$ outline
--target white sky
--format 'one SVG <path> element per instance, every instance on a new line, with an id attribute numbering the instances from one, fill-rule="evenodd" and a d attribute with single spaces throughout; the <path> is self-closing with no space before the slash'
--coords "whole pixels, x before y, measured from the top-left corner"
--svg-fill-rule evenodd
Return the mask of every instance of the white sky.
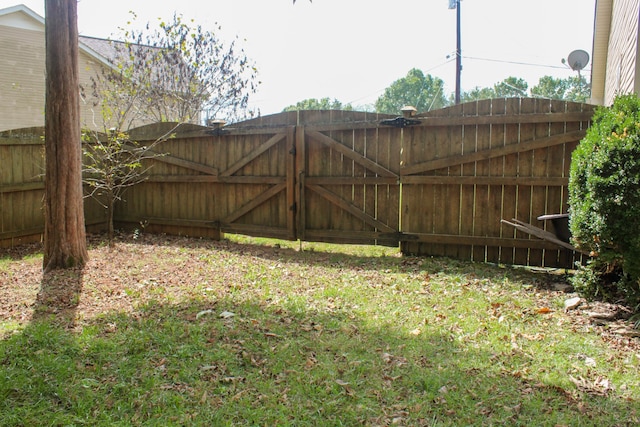
<path id="1" fill-rule="evenodd" d="M 107 0 L 78 0 L 78 27 L 81 34 L 105 38 L 116 33 L 119 26 L 125 26 L 131 9 L 136 12 L 140 23 L 154 22 L 159 18 L 169 19 L 176 12 L 212 30 L 221 24 L 223 38 L 239 37 L 241 46 L 256 63 L 262 84 L 258 93 L 253 96 L 251 105 L 260 109 L 263 115 L 279 112 L 285 107 L 304 99 L 330 97 L 355 106 L 374 102 L 386 87 L 415 67 L 445 80 L 447 94 L 455 90 L 455 55 L 446 60 L 456 49 L 456 11 L 448 9 L 449 0 L 312 0 L 297 0 L 294 6 L 291 0 Z M 462 60 L 462 90 L 490 86 L 509 76 L 524 78 L 532 87 L 543 74 L 563 78 L 576 74 L 560 62 L 573 50 L 583 49 L 591 56 L 595 0 L 463 0 L 461 6 Z M 0 8 L 9 7 L 21 2 L 39 14 L 44 16 L 44 0 L 0 0 Z M 590 63 L 583 73 L 589 79 Z"/>

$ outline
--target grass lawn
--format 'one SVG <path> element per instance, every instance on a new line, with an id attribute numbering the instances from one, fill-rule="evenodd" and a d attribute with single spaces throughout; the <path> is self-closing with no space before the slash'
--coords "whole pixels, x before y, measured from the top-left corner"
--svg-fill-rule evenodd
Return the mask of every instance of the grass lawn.
<path id="1" fill-rule="evenodd" d="M 565 312 L 564 301 L 573 295 L 554 290 L 554 284 L 565 281 L 562 272 L 546 273 L 438 258 L 405 257 L 393 248 L 302 243 L 231 236 L 222 241 L 144 235 L 119 239 L 113 248 L 96 241 L 89 250 L 91 258 L 85 269 L 41 275 L 42 254 L 38 252 L 0 252 L 0 426 L 142 425 L 263 426 L 466 426 L 628 426 L 640 424 L 640 338 L 617 333 L 625 322 L 597 322 L 587 314 L 600 306 L 587 303 Z"/>

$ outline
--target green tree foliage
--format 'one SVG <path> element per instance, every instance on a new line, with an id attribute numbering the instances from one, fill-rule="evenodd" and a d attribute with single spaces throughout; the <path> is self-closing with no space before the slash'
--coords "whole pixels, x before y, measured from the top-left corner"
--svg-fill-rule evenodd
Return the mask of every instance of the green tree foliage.
<path id="1" fill-rule="evenodd" d="M 191 21 L 186 21 L 177 14 L 169 21 L 160 21 L 155 29 L 148 24 L 143 31 L 132 30 L 135 17 L 133 13 L 134 19 L 127 24 L 132 28 L 121 28 L 121 42 L 111 41 L 113 67 L 95 78 L 91 90 L 92 100 L 109 121 L 107 127 L 125 131 L 134 123 L 166 121 L 189 122 L 199 122 L 201 113 L 206 110 L 206 116 L 232 121 L 252 115 L 247 110 L 249 96 L 256 91 L 258 85 L 256 68 L 234 41 L 226 46 L 214 33 Z"/>
<path id="2" fill-rule="evenodd" d="M 590 94 L 589 90 L 589 86 L 584 76 L 574 77 L 570 77 L 565 79 L 555 78 L 551 76 L 544 76 L 539 79 L 539 83 L 531 88 L 531 96 L 570 101 L 579 102 L 586 102 L 589 98 Z"/>
<path id="3" fill-rule="evenodd" d="M 578 247 L 590 252 L 595 256 L 574 278 L 574 285 L 588 297 L 598 296 L 613 299 L 623 297 L 633 304 L 640 301 L 640 100 L 634 94 L 617 98 L 612 106 L 599 108 L 594 115 L 593 122 L 586 135 L 574 152 L 571 163 L 569 189 L 570 226 L 574 242 Z"/>
<path id="4" fill-rule="evenodd" d="M 442 79 L 430 75 L 426 75 L 420 70 L 414 68 L 408 72 L 406 76 L 393 82 L 376 101 L 375 106 L 377 113 L 398 114 L 403 106 L 412 105 L 420 112 L 442 108 L 448 105 L 447 99 L 444 93 L 444 83 Z"/>
<path id="5" fill-rule="evenodd" d="M 527 95 L 528 83 L 522 79 L 511 76 L 498 83 L 494 85 L 495 96 L 498 98 L 515 97 L 523 97 Z"/>
<path id="6" fill-rule="evenodd" d="M 288 111 L 311 110 L 339 110 L 352 111 L 353 107 L 349 104 L 343 104 L 336 99 L 331 99 L 327 97 L 319 99 L 314 98 L 306 99 L 288 107 L 284 108 L 284 112 Z"/>
<path id="7" fill-rule="evenodd" d="M 567 79 L 567 88 L 564 99 L 576 102 L 588 102 L 591 95 L 590 90 L 590 86 L 585 77 L 581 75 L 575 77 L 571 77 Z"/>
<path id="8" fill-rule="evenodd" d="M 484 88 L 476 87 L 470 91 L 466 92 L 462 92 L 461 97 L 461 103 L 468 102 L 478 100 L 495 98 L 496 96 L 494 88 L 490 88 L 486 87 Z M 450 103 L 454 103 L 454 96 L 453 93 L 450 97 Z"/>
<path id="9" fill-rule="evenodd" d="M 477 87 L 468 92 L 463 92 L 461 96 L 461 101 L 466 102 L 485 99 L 511 97 L 523 97 L 527 95 L 528 84 L 523 79 L 514 77 L 509 77 L 489 88 L 483 88 Z"/>

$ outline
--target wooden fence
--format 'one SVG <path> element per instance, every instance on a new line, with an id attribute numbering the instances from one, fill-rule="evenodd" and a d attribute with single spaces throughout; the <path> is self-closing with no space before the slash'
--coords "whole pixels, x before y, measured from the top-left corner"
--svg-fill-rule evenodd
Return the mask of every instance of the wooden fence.
<path id="1" fill-rule="evenodd" d="M 571 153 L 589 126 L 594 106 L 541 99 L 495 99 L 464 104 L 409 118 L 345 111 L 306 111 L 282 113 L 216 129 L 188 126 L 180 127 L 175 137 L 159 144 L 155 150 L 166 155 L 152 159 L 149 180 L 130 189 L 116 211 L 117 222 L 149 231 L 220 238 L 220 231 L 295 240 L 400 245 L 404 253 L 452 257 L 458 259 L 528 265 L 570 267 L 579 255 L 501 223 L 501 219 L 514 219 L 553 231 L 551 224 L 536 219 L 539 215 L 567 212 L 567 187 Z M 11 241 L 42 232 L 42 142 L 32 138 L 25 143 L 16 132 L 0 135 L 0 206 L 2 213 L 0 240 Z M 168 130 L 168 123 L 133 130 L 131 136 L 138 141 L 152 140 Z M 99 222 L 105 215 L 94 203 L 87 207 L 88 222 Z"/>
<path id="2" fill-rule="evenodd" d="M 9 247 L 42 240 L 44 225 L 44 128 L 36 127 L 0 132 L 0 247 Z M 105 212 L 97 202 L 88 198 L 85 203 L 85 217 L 88 228 L 102 223 L 106 220 Z"/>

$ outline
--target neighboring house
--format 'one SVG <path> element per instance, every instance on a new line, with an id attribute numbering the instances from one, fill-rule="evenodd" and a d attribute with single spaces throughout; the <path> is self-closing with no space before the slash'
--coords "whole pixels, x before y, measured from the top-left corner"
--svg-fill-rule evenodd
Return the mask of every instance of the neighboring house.
<path id="1" fill-rule="evenodd" d="M 45 19 L 24 5 L 19 5 L 0 10 L 0 131 L 30 127 L 44 126 L 45 92 Z M 102 131 L 110 125 L 105 126 L 100 106 L 95 106 L 95 99 L 91 97 L 92 78 L 102 74 L 104 70 L 116 67 L 118 52 L 115 46 L 118 42 L 83 36 L 79 36 L 79 78 L 81 87 L 85 88 L 81 97 L 81 125 L 86 128 Z M 149 123 L 137 120 L 130 123 L 133 127 Z"/>
<path id="2" fill-rule="evenodd" d="M 640 45 L 639 40 L 640 0 L 596 0 L 593 49 L 592 53 L 591 102 L 600 105 L 611 105 L 615 97 L 619 95 L 634 93 L 640 95 L 640 66 L 638 62 Z"/>
<path id="3" fill-rule="evenodd" d="M 22 4 L 12 7 L 0 10 L 0 131 L 28 127 L 44 126 L 45 90 L 45 19 Z M 108 61 L 84 44 L 79 43 L 79 77 L 81 84 L 88 84 L 92 76 L 102 67 L 110 67 Z M 82 125 L 95 129 L 102 129 L 100 115 L 95 113 L 93 106 L 85 103 L 81 106 L 81 117 Z"/>

